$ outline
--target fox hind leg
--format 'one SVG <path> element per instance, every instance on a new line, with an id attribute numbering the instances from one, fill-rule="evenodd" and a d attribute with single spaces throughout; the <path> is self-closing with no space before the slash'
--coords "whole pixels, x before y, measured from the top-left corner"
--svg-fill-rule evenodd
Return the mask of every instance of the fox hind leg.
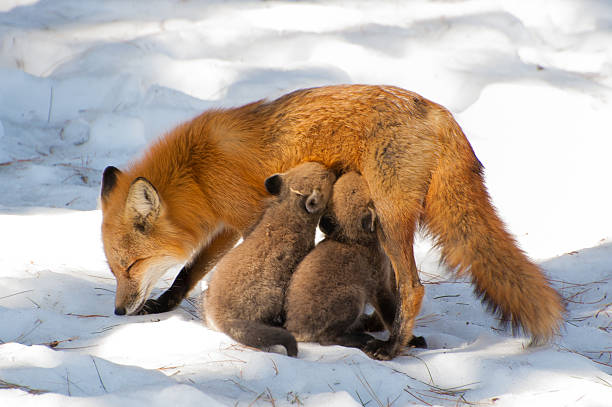
<path id="1" fill-rule="evenodd" d="M 404 172 L 401 176 L 384 179 L 386 185 L 380 182 L 381 178 L 375 171 L 373 175 L 364 174 L 368 183 L 381 226 L 378 230 L 379 238 L 386 253 L 391 261 L 394 272 L 398 293 L 396 310 L 388 341 L 375 340 L 370 342 L 365 350 L 368 355 L 376 359 L 388 360 L 398 355 L 411 338 L 415 320 L 419 312 L 424 294 L 424 289 L 419 278 L 413 252 L 413 242 L 417 221 L 421 215 L 422 209 L 422 198 L 425 194 L 427 177 L 420 177 L 418 171 L 411 174 Z M 403 186 L 399 182 L 399 178 L 403 179 Z"/>
<path id="2" fill-rule="evenodd" d="M 399 122 L 400 126 L 393 126 L 398 122 L 396 116 L 381 118 L 381 127 L 375 135 L 366 153 L 362 168 L 362 173 L 368 186 L 378 217 L 380 227 L 377 228 L 379 239 L 392 264 L 397 288 L 397 303 L 388 341 L 371 341 L 365 351 L 373 358 L 387 360 L 397 356 L 411 339 L 416 316 L 419 312 L 424 294 L 424 288 L 420 281 L 413 253 L 413 244 L 417 223 L 421 219 L 425 197 L 429 188 L 432 173 L 439 160 L 439 136 L 431 134 L 432 130 L 413 121 Z"/>
<path id="3" fill-rule="evenodd" d="M 389 360 L 398 355 L 411 338 L 415 320 L 420 310 L 424 292 L 424 288 L 420 281 L 413 255 L 412 239 L 398 239 L 397 235 L 385 232 L 387 239 L 383 245 L 394 266 L 398 288 L 398 294 L 397 308 L 391 329 L 388 341 L 375 340 L 370 342 L 364 350 L 371 357 L 382 360 Z M 413 231 L 409 230 L 403 233 L 404 237 L 408 233 Z"/>

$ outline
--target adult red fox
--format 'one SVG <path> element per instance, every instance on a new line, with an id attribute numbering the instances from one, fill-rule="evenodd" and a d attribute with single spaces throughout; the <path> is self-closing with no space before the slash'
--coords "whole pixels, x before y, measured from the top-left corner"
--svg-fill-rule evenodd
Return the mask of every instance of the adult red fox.
<path id="1" fill-rule="evenodd" d="M 550 286 L 540 269 L 519 249 L 495 212 L 483 182 L 483 168 L 458 124 L 446 109 L 414 93 L 392 86 L 345 85 L 298 90 L 273 101 L 258 101 L 238 108 L 210 110 L 174 129 L 152 145 L 143 156 L 123 172 L 111 166 L 104 170 L 100 200 L 103 214 L 102 234 L 107 261 L 117 280 L 115 314 L 158 313 L 174 308 L 260 215 L 265 196 L 264 181 L 270 175 L 283 172 L 305 161 L 317 161 L 338 173 L 354 170 L 362 174 L 368 185 L 382 228 L 382 244 L 393 265 L 400 298 L 389 340 L 373 342 L 369 352 L 375 358 L 388 359 L 397 355 L 412 336 L 414 321 L 419 311 L 424 291 L 419 279 L 413 253 L 414 233 L 419 224 L 425 226 L 441 249 L 443 260 L 456 274 L 470 274 L 477 293 L 502 320 L 531 334 L 535 343 L 548 340 L 558 331 L 563 311 L 559 296 Z M 146 301 L 155 283 L 166 270 L 178 264 L 186 264 L 170 288 L 157 299 Z"/>

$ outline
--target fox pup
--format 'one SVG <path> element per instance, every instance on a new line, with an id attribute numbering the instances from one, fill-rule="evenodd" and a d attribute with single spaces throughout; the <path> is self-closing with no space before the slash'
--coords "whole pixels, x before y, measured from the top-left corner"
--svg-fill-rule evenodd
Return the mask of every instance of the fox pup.
<path id="1" fill-rule="evenodd" d="M 285 301 L 286 317 L 286 328 L 301 342 L 318 342 L 324 345 L 341 345 L 365 349 L 366 344 L 376 338 L 364 332 L 363 313 L 367 302 L 374 307 L 376 315 L 387 329 L 391 329 L 396 309 L 396 291 L 390 263 L 378 241 L 376 233 L 377 223 L 376 214 L 365 183 L 360 175 L 355 172 L 349 172 L 339 177 L 333 188 L 333 193 L 327 210 L 318 225 L 326 237 L 301 262 L 291 278 Z M 422 347 L 425 341 L 421 338 L 413 338 L 412 343 L 419 343 Z"/>
<path id="2" fill-rule="evenodd" d="M 268 195 L 263 185 L 269 174 L 281 173 L 305 161 L 318 161 L 338 174 L 354 170 L 363 175 L 378 215 L 382 246 L 392 263 L 399 293 L 396 314 L 388 341 L 370 342 L 371 355 L 379 360 L 395 357 L 411 338 L 415 318 L 419 311 L 424 293 L 413 254 L 414 233 L 419 226 L 425 227 L 435 239 L 446 265 L 457 274 L 471 276 L 476 292 L 501 319 L 530 333 L 535 343 L 550 339 L 558 331 L 564 310 L 559 297 L 537 265 L 531 262 L 517 246 L 493 207 L 484 184 L 483 168 L 458 124 L 445 108 L 412 92 L 392 86 L 340 85 L 295 91 L 272 101 L 259 101 L 235 108 L 210 110 L 177 127 L 153 144 L 142 157 L 122 171 L 108 166 L 103 173 L 101 193 L 102 233 L 105 255 L 117 282 L 115 314 L 156 313 L 175 308 L 195 285 L 257 220 Z M 156 282 L 168 269 L 177 265 L 184 265 L 171 287 L 158 298 L 147 300 Z"/>
<path id="3" fill-rule="evenodd" d="M 282 327 L 284 298 L 290 277 L 298 263 L 314 246 L 316 226 L 331 196 L 335 175 L 319 163 L 304 163 L 283 174 L 272 175 L 265 182 L 265 187 L 273 197 L 267 202 L 262 217 L 239 246 L 233 249 L 220 260 L 203 296 L 203 318 L 209 327 L 224 332 L 235 340 L 249 346 L 261 348 L 279 344 L 284 346 L 289 356 L 297 356 L 297 346 L 295 338 Z"/>

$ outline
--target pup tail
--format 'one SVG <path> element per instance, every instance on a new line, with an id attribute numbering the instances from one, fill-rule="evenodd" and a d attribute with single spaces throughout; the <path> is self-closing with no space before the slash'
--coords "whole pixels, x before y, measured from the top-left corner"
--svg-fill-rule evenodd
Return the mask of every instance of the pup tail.
<path id="1" fill-rule="evenodd" d="M 271 326 L 260 322 L 247 320 L 231 320 L 225 321 L 221 324 L 222 331 L 228 335 L 233 339 L 245 345 L 257 348 L 263 348 L 275 345 L 281 345 L 285 347 L 288 356 L 296 357 L 298 352 L 296 339 L 290 332 L 283 328 Z"/>
<path id="2" fill-rule="evenodd" d="M 540 268 L 530 261 L 517 246 L 515 241 L 507 231 L 492 205 L 484 184 L 481 165 L 458 125 L 453 123 L 454 127 L 448 130 L 455 133 L 452 138 L 457 141 L 452 151 L 442 156 L 437 169 L 433 172 L 430 186 L 425 200 L 422 220 L 440 248 L 443 261 L 459 275 L 469 273 L 475 287 L 475 291 L 492 312 L 500 316 L 503 323 L 512 325 L 514 330 L 521 329 L 532 335 L 532 344 L 547 342 L 559 331 L 564 309 L 559 295 L 550 285 Z"/>

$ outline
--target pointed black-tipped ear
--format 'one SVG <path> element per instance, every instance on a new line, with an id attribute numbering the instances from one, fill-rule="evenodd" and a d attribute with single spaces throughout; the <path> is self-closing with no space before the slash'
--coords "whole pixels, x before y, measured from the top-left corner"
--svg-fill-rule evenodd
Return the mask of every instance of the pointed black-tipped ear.
<path id="1" fill-rule="evenodd" d="M 265 187 L 268 192 L 272 195 L 279 195 L 281 190 L 282 184 L 283 183 L 282 178 L 280 174 L 274 174 L 266 179 L 265 182 Z"/>
<path id="2" fill-rule="evenodd" d="M 122 173 L 120 170 L 113 166 L 109 166 L 105 168 L 102 178 L 101 197 L 104 201 L 108 196 L 108 195 L 114 188 L 117 182 L 118 175 Z"/>
<path id="3" fill-rule="evenodd" d="M 141 232 L 145 233 L 149 231 L 159 216 L 161 209 L 161 199 L 155 187 L 145 178 L 139 177 L 134 181 L 130 187 L 126 201 L 126 210 L 134 223 L 134 227 Z"/>

